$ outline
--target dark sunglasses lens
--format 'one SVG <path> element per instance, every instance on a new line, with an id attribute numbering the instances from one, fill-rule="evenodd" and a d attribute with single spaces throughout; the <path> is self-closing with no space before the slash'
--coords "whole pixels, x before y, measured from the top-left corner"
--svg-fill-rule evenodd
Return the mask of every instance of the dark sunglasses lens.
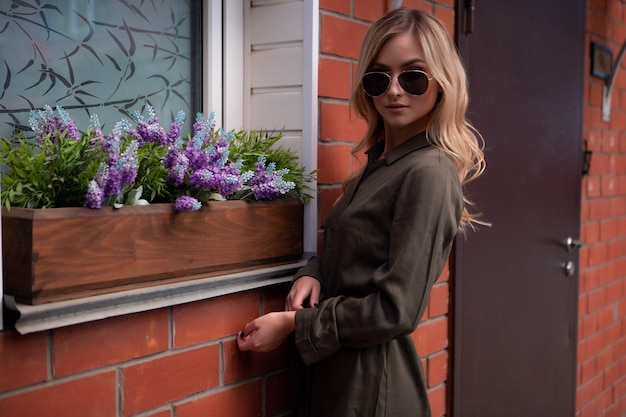
<path id="1" fill-rule="evenodd" d="M 386 92 L 389 86 L 390 82 L 390 78 L 387 74 L 383 73 L 369 73 L 364 75 L 362 82 L 363 88 L 366 94 L 373 97 L 382 95 Z"/>
<path id="2" fill-rule="evenodd" d="M 402 88 L 407 92 L 412 95 L 421 95 L 425 93 L 428 88 L 428 76 L 424 72 L 418 71 L 408 71 L 400 74 L 398 80 Z"/>

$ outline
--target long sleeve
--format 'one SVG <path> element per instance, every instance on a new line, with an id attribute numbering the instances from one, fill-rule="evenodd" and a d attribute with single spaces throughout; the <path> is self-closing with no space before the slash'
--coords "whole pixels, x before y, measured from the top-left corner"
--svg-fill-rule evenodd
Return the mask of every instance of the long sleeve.
<path id="1" fill-rule="evenodd" d="M 338 209 L 331 251 L 325 251 L 321 271 L 326 273 L 323 279 L 332 290 L 320 304 L 320 308 L 300 310 L 296 313 L 296 344 L 305 363 L 317 362 L 342 348 L 362 348 L 383 343 L 414 331 L 425 308 L 431 288 L 447 261 L 457 229 L 463 205 L 462 196 L 457 173 L 448 157 L 438 150 L 431 148 L 422 152 L 415 152 L 391 165 L 375 170 L 364 179 L 351 200 Z"/>

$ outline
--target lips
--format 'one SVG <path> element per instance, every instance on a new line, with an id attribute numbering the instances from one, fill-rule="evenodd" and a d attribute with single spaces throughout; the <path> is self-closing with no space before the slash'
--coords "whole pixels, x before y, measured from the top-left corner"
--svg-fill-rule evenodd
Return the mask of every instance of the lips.
<path id="1" fill-rule="evenodd" d="M 408 106 L 403 105 L 399 104 L 392 104 L 385 106 L 389 111 L 393 112 L 397 112 L 402 110 L 408 107 Z"/>

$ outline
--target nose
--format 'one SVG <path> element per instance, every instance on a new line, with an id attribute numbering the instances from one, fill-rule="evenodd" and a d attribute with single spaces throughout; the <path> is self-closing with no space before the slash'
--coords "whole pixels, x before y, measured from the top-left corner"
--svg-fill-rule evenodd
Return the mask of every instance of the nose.
<path id="1" fill-rule="evenodd" d="M 394 95 L 398 95 L 402 93 L 403 91 L 402 87 L 400 85 L 398 80 L 398 76 L 392 73 L 391 78 L 391 82 L 387 92 L 390 94 Z"/>

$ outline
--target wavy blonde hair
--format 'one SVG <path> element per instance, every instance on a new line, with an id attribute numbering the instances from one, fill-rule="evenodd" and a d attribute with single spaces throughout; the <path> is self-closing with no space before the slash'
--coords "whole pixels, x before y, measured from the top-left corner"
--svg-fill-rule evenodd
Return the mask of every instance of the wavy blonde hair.
<path id="1" fill-rule="evenodd" d="M 452 158 L 457 169 L 462 185 L 480 176 L 486 167 L 483 152 L 484 142 L 482 136 L 470 123 L 466 117 L 469 98 L 467 77 L 457 49 L 445 28 L 436 18 L 423 12 L 404 8 L 400 8 L 392 11 L 374 23 L 366 33 L 362 46 L 350 103 L 355 112 L 367 121 L 368 127 L 365 137 L 352 151 L 354 155 L 363 148 L 367 149 L 384 139 L 384 124 L 382 118 L 375 108 L 372 99 L 364 93 L 361 82 L 363 76 L 370 68 L 380 51 L 389 40 L 401 34 L 408 32 L 412 33 L 422 48 L 432 76 L 438 83 L 441 89 L 440 97 L 432 113 L 427 129 L 427 136 L 430 142 L 441 149 Z M 472 204 L 464 196 L 465 206 L 461 219 L 460 230 L 464 231 L 467 226 L 473 227 L 477 224 L 487 224 L 479 220 L 479 215 L 470 213 L 466 207 Z M 350 176 L 344 183 L 343 188 L 347 189 L 362 172 L 357 172 Z"/>

